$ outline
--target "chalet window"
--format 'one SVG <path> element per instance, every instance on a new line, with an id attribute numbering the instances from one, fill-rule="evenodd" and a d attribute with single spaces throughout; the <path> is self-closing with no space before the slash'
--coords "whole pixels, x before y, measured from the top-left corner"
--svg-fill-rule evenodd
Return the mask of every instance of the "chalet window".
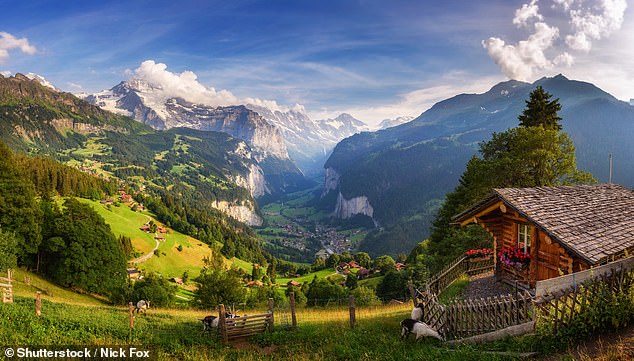
<path id="1" fill-rule="evenodd" d="M 532 228 L 530 225 L 526 224 L 518 224 L 518 248 L 522 249 L 523 251 L 528 253 L 530 250 L 531 238 Z"/>

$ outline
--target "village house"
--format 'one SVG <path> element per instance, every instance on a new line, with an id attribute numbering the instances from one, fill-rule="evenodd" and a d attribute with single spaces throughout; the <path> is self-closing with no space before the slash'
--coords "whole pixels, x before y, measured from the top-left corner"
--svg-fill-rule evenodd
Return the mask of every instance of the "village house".
<path id="1" fill-rule="evenodd" d="M 370 274 L 370 272 L 368 269 L 361 267 L 357 272 L 357 278 L 360 280 L 368 278 Z"/>
<path id="2" fill-rule="evenodd" d="M 156 235 L 155 238 L 157 240 L 162 241 L 166 239 L 165 237 L 160 235 Z"/>
<path id="3" fill-rule="evenodd" d="M 522 286 L 533 288 L 538 281 L 576 272 L 620 258 L 634 250 L 634 192 L 622 186 L 611 184 L 573 186 L 494 189 L 492 194 L 452 219 L 459 225 L 478 224 L 492 234 L 495 259 L 495 275 L 499 279 L 513 282 L 517 280 Z"/>
<path id="4" fill-rule="evenodd" d="M 183 285 L 184 283 L 182 278 L 180 277 L 173 277 L 169 279 L 171 280 L 169 281 L 176 283 L 178 285 Z"/>
<path id="5" fill-rule="evenodd" d="M 400 271 L 405 269 L 406 267 L 406 265 L 402 263 L 398 262 L 394 264 L 394 266 L 397 271 Z"/>
<path id="6" fill-rule="evenodd" d="M 130 280 L 131 279 L 139 279 L 139 277 L 141 274 L 140 270 L 139 270 L 135 268 L 128 268 L 127 270 L 127 274 Z"/>
<path id="7" fill-rule="evenodd" d="M 294 280 L 291 280 L 287 282 L 287 287 L 297 287 L 301 286 L 301 283 L 298 282 Z"/>

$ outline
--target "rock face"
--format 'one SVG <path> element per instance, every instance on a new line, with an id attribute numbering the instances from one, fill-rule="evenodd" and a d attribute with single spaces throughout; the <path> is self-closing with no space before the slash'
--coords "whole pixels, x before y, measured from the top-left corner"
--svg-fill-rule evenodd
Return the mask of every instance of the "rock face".
<path id="1" fill-rule="evenodd" d="M 262 225 L 262 218 L 248 205 L 240 204 L 236 204 L 225 201 L 215 201 L 213 204 L 214 208 L 228 215 L 233 218 L 238 220 L 250 226 L 258 226 Z"/>
<path id="2" fill-rule="evenodd" d="M 337 218 L 343 219 L 347 219 L 359 214 L 367 216 L 373 218 L 374 210 L 366 196 L 358 196 L 351 199 L 345 199 L 341 193 L 339 193 L 338 196 L 335 209 L 334 214 Z"/>
<path id="3" fill-rule="evenodd" d="M 248 189 L 253 197 L 257 198 L 265 195 L 270 193 L 265 180 L 263 171 L 258 165 L 252 164 L 248 166 L 248 173 L 246 178 L 240 176 L 236 176 L 233 180 L 237 185 L 242 187 Z"/>
<path id="4" fill-rule="evenodd" d="M 325 169 L 324 182 L 324 186 L 322 194 L 322 198 L 331 191 L 338 189 L 339 185 L 339 180 L 340 176 L 334 168 L 329 167 Z"/>

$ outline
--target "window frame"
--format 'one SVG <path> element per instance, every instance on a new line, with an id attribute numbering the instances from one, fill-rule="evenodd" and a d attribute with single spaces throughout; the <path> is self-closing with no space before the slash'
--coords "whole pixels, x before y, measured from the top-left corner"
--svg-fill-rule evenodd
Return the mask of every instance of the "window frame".
<path id="1" fill-rule="evenodd" d="M 530 253 L 530 250 L 532 238 L 532 234 L 533 226 L 528 223 L 517 223 L 517 247 L 526 253 Z M 521 231 L 524 229 L 524 232 Z M 520 245 L 523 244 L 523 246 Z M 522 238 L 523 235 L 523 240 Z"/>

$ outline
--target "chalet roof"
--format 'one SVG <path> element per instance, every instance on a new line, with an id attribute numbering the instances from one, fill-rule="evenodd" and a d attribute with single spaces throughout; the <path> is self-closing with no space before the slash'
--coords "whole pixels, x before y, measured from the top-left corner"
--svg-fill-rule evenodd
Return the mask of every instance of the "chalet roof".
<path id="1" fill-rule="evenodd" d="M 489 196 L 453 218 L 456 222 L 462 222 L 472 217 L 480 211 L 500 200 L 524 217 L 538 226 L 552 238 L 577 255 L 592 264 L 600 263 L 610 256 L 634 247 L 634 192 L 622 186 L 611 184 L 523 188 L 505 188 L 497 189 Z"/>

